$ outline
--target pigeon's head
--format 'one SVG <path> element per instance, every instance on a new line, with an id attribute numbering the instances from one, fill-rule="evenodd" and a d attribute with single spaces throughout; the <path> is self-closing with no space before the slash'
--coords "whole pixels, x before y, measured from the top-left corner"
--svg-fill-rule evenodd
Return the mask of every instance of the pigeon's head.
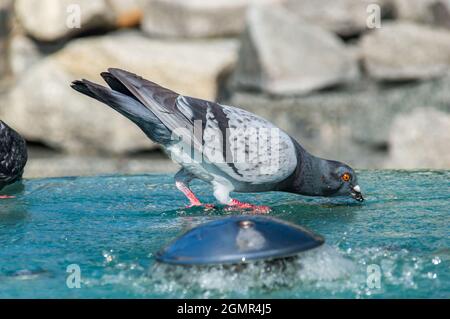
<path id="1" fill-rule="evenodd" d="M 334 161 L 325 161 L 325 168 L 321 177 L 321 190 L 325 196 L 350 196 L 358 201 L 363 201 L 364 199 L 361 193 L 361 191 L 356 174 L 352 168 L 345 164 L 340 162 Z"/>

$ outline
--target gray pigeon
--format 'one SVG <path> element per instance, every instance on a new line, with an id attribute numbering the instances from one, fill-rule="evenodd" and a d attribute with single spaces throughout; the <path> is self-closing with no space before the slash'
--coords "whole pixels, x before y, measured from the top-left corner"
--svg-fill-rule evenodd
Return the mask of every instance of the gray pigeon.
<path id="1" fill-rule="evenodd" d="M 175 176 L 175 182 L 178 189 L 185 194 L 190 201 L 190 206 L 198 206 L 202 205 L 189 187 L 189 183 L 196 178 L 210 183 L 213 187 L 215 198 L 230 209 L 251 209 L 255 212 L 264 213 L 270 211 L 269 207 L 244 203 L 230 197 L 230 192 L 253 192 L 280 191 L 312 196 L 350 196 L 359 201 L 363 201 L 356 174 L 351 167 L 339 162 L 322 159 L 309 154 L 297 141 L 268 121 L 254 114 L 239 108 L 181 95 L 127 71 L 113 68 L 101 74 L 110 88 L 102 86 L 84 79 L 80 81 L 74 81 L 70 87 L 108 105 L 135 123 L 154 142 L 161 144 L 171 158 L 183 167 Z"/>
<path id="2" fill-rule="evenodd" d="M 20 180 L 22 177 L 27 160 L 27 149 L 25 140 L 15 131 L 3 122 L 0 120 L 0 191 L 6 186 Z M 0 199 L 10 198 L 13 196 L 0 195 Z"/>

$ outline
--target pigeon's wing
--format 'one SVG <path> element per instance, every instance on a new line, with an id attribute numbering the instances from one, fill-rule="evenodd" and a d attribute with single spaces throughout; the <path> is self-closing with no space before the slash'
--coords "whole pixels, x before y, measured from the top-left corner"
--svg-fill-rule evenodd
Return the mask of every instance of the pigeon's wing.
<path id="1" fill-rule="evenodd" d="M 238 181 L 259 184 L 282 181 L 294 171 L 297 164 L 297 160 L 295 148 L 291 139 L 287 134 L 268 121 L 250 112 L 237 108 L 195 98 L 183 96 L 136 75 L 119 69 L 109 69 L 108 71 L 128 89 L 136 98 L 153 112 L 170 131 L 183 133 L 183 140 L 188 135 L 192 147 L 203 156 L 203 160 L 216 167 L 220 173 L 231 177 Z"/>
<path id="2" fill-rule="evenodd" d="M 242 109 L 189 97 L 179 96 L 177 100 L 177 108 L 186 115 L 202 124 L 202 142 L 204 159 L 214 164 L 220 171 L 238 181 L 255 184 L 273 183 L 282 181 L 292 174 L 297 165 L 297 159 L 295 147 L 290 136 L 270 122 L 252 113 Z"/>

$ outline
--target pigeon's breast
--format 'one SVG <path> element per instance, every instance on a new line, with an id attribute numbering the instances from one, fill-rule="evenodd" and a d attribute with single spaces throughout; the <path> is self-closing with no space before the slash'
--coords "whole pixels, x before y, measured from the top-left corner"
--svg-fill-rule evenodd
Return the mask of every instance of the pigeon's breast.
<path id="1" fill-rule="evenodd" d="M 183 142 L 179 142 L 164 148 L 169 157 L 175 162 L 179 164 L 188 171 L 194 175 L 198 178 L 205 181 L 209 181 L 213 180 L 213 175 L 209 172 L 202 159 L 202 154 L 200 153 L 189 145 Z"/>

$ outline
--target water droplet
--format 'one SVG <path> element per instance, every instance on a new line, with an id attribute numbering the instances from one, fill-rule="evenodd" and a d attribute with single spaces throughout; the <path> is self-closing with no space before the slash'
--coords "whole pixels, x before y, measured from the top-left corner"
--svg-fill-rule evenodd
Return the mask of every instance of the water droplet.
<path id="1" fill-rule="evenodd" d="M 437 274 L 436 273 L 428 272 L 427 275 L 428 278 L 431 279 L 435 279 L 437 278 Z"/>
<path id="2" fill-rule="evenodd" d="M 441 259 L 437 256 L 432 259 L 432 263 L 435 265 L 437 265 L 441 263 Z"/>
<path id="3" fill-rule="evenodd" d="M 107 263 L 109 263 L 113 261 L 114 259 L 113 250 L 108 251 L 110 252 L 107 251 L 103 251 L 103 256 L 105 259 Z"/>

